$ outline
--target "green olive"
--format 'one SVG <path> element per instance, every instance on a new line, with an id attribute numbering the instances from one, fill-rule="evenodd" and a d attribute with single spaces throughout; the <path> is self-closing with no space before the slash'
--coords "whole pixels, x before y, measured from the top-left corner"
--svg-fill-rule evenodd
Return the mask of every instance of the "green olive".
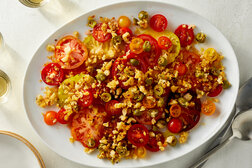
<path id="1" fill-rule="evenodd" d="M 148 13 L 145 11 L 141 11 L 140 13 L 139 11 L 138 18 L 141 20 L 149 18 L 148 17 Z"/>
<path id="2" fill-rule="evenodd" d="M 94 139 L 93 138 L 89 138 L 87 142 L 87 146 L 90 148 L 91 148 L 95 147 L 96 143 Z"/>
<path id="3" fill-rule="evenodd" d="M 188 102 L 185 98 L 181 97 L 179 98 L 178 99 L 179 104 L 183 106 L 187 106 Z"/>
<path id="4" fill-rule="evenodd" d="M 98 73 L 96 76 L 96 79 L 100 81 L 104 81 L 106 79 L 106 75 L 105 74 L 101 72 L 102 73 Z"/>
<path id="5" fill-rule="evenodd" d="M 130 59 L 130 64 L 134 66 L 138 66 L 139 65 L 139 61 L 136 59 Z"/>
<path id="6" fill-rule="evenodd" d="M 137 18 L 133 18 L 133 23 L 134 25 L 138 25 L 138 19 Z"/>
<path id="7" fill-rule="evenodd" d="M 109 93 L 102 93 L 100 96 L 103 101 L 105 102 L 109 102 L 112 98 L 111 94 Z"/>
<path id="8" fill-rule="evenodd" d="M 94 28 L 97 24 L 97 22 L 93 20 L 89 20 L 88 22 L 88 26 L 92 28 Z"/>
<path id="9" fill-rule="evenodd" d="M 231 85 L 228 80 L 224 80 L 223 83 L 223 89 L 227 89 L 231 87 Z"/>
<path id="10" fill-rule="evenodd" d="M 143 45 L 143 50 L 146 52 L 150 52 L 151 50 L 151 45 L 149 41 L 145 41 Z"/>
<path id="11" fill-rule="evenodd" d="M 141 116 L 142 115 L 142 111 L 141 113 L 140 109 L 134 109 L 133 111 L 133 115 L 136 116 Z"/>
<path id="12" fill-rule="evenodd" d="M 137 93 L 134 97 L 134 99 L 138 102 L 142 101 L 144 97 L 144 94 L 142 93 L 138 94 Z"/>
<path id="13" fill-rule="evenodd" d="M 153 81 L 153 78 L 146 78 L 145 81 L 146 85 L 149 85 L 147 86 L 152 85 Z"/>
<path id="14" fill-rule="evenodd" d="M 157 126 L 153 126 L 152 129 L 154 131 L 158 131 L 159 130 Z"/>
<path id="15" fill-rule="evenodd" d="M 116 45 L 121 44 L 122 40 L 121 36 L 114 36 L 112 39 L 113 44 Z"/>
<path id="16" fill-rule="evenodd" d="M 166 66 L 168 63 L 167 59 L 163 57 L 160 57 L 158 60 L 158 64 L 161 66 Z"/>
<path id="17" fill-rule="evenodd" d="M 164 90 L 162 86 L 158 85 L 157 84 L 154 88 L 154 94 L 158 96 L 161 96 L 164 92 Z"/>
<path id="18" fill-rule="evenodd" d="M 198 42 L 200 43 L 204 43 L 206 39 L 206 34 L 205 34 L 201 32 L 199 33 L 197 33 L 196 37 L 195 37 Z"/>

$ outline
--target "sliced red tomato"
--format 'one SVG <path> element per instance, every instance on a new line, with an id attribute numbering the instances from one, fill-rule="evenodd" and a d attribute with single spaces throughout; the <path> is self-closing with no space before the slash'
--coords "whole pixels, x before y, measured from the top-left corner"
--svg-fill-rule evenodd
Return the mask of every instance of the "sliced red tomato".
<path id="1" fill-rule="evenodd" d="M 219 95 L 222 91 L 223 90 L 223 86 L 220 84 L 221 85 L 217 85 L 217 87 L 212 90 L 208 95 L 210 97 L 215 97 Z"/>
<path id="2" fill-rule="evenodd" d="M 139 124 L 135 124 L 131 126 L 127 133 L 127 137 L 130 142 L 134 145 L 138 147 L 140 146 L 144 146 L 148 143 L 149 137 L 149 132 L 147 128 L 143 125 Z"/>
<path id="3" fill-rule="evenodd" d="M 78 67 L 87 59 L 88 55 L 88 51 L 85 45 L 78 39 L 73 36 L 69 36 L 66 36 L 59 40 L 57 44 L 56 43 L 55 56 L 56 58 L 58 63 L 61 65 L 61 68 L 66 69 L 73 69 Z"/>
<path id="4" fill-rule="evenodd" d="M 159 142 L 164 143 L 164 137 L 162 133 L 158 131 L 151 131 L 153 130 L 149 131 L 149 132 L 153 132 L 155 135 L 155 137 L 149 137 L 149 138 L 148 142 L 145 146 L 146 149 L 152 152 L 158 152 L 160 150 L 158 145 L 157 143 Z"/>
<path id="5" fill-rule="evenodd" d="M 119 108 L 115 108 L 115 104 L 119 103 L 120 102 L 116 100 L 112 100 L 108 102 L 105 104 L 105 109 L 108 114 L 112 116 L 116 115 L 120 115 L 121 113 L 121 109 Z"/>
<path id="6" fill-rule="evenodd" d="M 168 130 L 173 133 L 177 133 L 181 132 L 183 125 L 182 121 L 180 119 L 176 118 L 173 118 L 169 121 L 167 127 L 168 125 Z"/>
<path id="7" fill-rule="evenodd" d="M 187 71 L 187 69 L 186 65 L 180 62 L 175 66 L 175 71 L 176 69 L 178 71 L 178 75 L 181 76 L 185 75 Z"/>
<path id="8" fill-rule="evenodd" d="M 104 126 L 103 128 L 103 123 L 106 117 L 106 113 L 102 108 L 94 107 L 92 109 L 88 108 L 86 108 L 80 111 L 74 115 L 71 126 L 71 133 L 74 139 L 81 142 L 85 147 L 90 148 L 95 148 L 99 145 L 99 141 L 102 137 L 103 136 L 103 132 Z"/>
<path id="9" fill-rule="evenodd" d="M 167 28 L 168 22 L 166 18 L 164 18 L 166 17 L 160 14 L 155 14 L 157 15 L 152 16 L 150 20 L 150 27 L 154 30 L 158 32 L 162 32 L 163 31 Z"/>
<path id="10" fill-rule="evenodd" d="M 44 82 L 48 85 L 58 85 L 63 81 L 64 77 L 64 73 L 59 64 L 55 63 L 49 63 L 49 64 L 45 66 L 41 72 L 41 77 Z"/>
<path id="11" fill-rule="evenodd" d="M 196 53 L 185 50 L 182 50 L 181 53 L 183 56 L 183 60 L 181 60 L 181 63 L 185 63 L 183 64 L 187 65 L 187 72 L 192 73 L 190 74 L 194 74 L 196 68 L 196 64 L 197 65 L 200 63 L 201 59 L 200 60 L 200 55 L 196 54 Z"/>
<path id="12" fill-rule="evenodd" d="M 57 123 L 57 112 L 53 111 L 47 111 L 44 115 L 43 113 L 44 118 L 44 122 L 48 125 L 53 125 Z"/>
<path id="13" fill-rule="evenodd" d="M 158 64 L 157 63 L 161 53 L 161 49 L 159 48 L 157 40 L 151 36 L 146 34 L 140 34 L 142 35 L 138 35 L 137 37 L 143 39 L 145 41 L 149 41 L 151 45 L 151 51 L 149 52 L 142 52 L 139 56 L 143 58 L 144 59 L 146 63 L 152 67 L 153 67 Z"/>
<path id="14" fill-rule="evenodd" d="M 85 90 L 84 89 L 83 94 L 82 99 L 81 97 L 78 101 L 78 105 L 82 107 L 87 107 L 91 105 L 93 101 L 93 95 L 91 91 Z"/>
<path id="15" fill-rule="evenodd" d="M 142 112 L 143 113 L 139 116 L 135 116 L 135 120 L 136 119 L 138 123 L 146 125 L 152 125 L 152 119 L 155 119 L 156 121 L 160 119 L 162 116 L 162 115 L 164 112 L 162 108 L 159 108 L 158 110 L 158 114 L 153 118 L 151 117 L 151 113 L 153 109 L 148 109 Z"/>
<path id="16" fill-rule="evenodd" d="M 101 29 L 103 23 L 101 23 L 97 24 L 93 29 L 93 33 L 92 34 L 95 40 L 99 42 L 104 42 L 108 41 L 112 37 L 110 33 L 105 33 L 102 29 L 102 27 Z"/>
<path id="17" fill-rule="evenodd" d="M 131 37 L 133 34 L 130 28 L 126 27 L 122 27 L 117 31 L 117 35 L 120 35 L 121 36 L 127 32 L 130 34 Z"/>
<path id="18" fill-rule="evenodd" d="M 70 115 L 66 120 L 65 116 L 67 115 L 63 112 L 67 111 L 63 108 L 61 108 L 57 113 L 57 121 L 62 124 L 66 124 L 70 122 L 68 121 L 71 121 L 72 115 Z"/>
<path id="19" fill-rule="evenodd" d="M 192 28 L 185 24 L 183 24 L 179 26 L 178 27 L 175 31 L 174 33 L 177 35 L 180 40 L 180 43 L 182 47 L 186 47 L 188 45 L 192 44 L 192 43 L 194 39 L 194 33 L 193 28 Z"/>
<path id="20" fill-rule="evenodd" d="M 170 39 L 169 38 L 165 36 L 162 36 L 158 38 L 158 44 L 160 48 L 166 50 L 170 48 L 171 46 L 172 48 L 172 43 Z"/>

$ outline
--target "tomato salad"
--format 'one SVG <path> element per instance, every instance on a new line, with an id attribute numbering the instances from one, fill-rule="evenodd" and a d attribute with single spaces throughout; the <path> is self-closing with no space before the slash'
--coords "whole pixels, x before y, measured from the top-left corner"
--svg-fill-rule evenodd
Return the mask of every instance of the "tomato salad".
<path id="1" fill-rule="evenodd" d="M 43 95 L 37 95 L 36 102 L 40 107 L 55 106 L 59 107 L 59 111 L 48 111 L 43 114 L 45 124 L 52 126 L 57 123 L 68 125 L 71 131 L 70 142 L 80 143 L 85 147 L 85 151 L 89 153 L 97 149 L 99 151 L 98 158 L 103 159 L 108 159 L 115 163 L 119 162 L 122 158 L 144 158 L 147 151 L 155 152 L 164 151 L 167 146 L 176 146 L 176 143 L 185 143 L 191 129 L 198 123 L 202 114 L 208 116 L 213 115 L 216 109 L 215 103 L 218 102 L 217 96 L 231 85 L 226 78 L 222 62 L 223 56 L 213 48 L 207 48 L 198 50 L 194 47 L 199 43 L 203 43 L 206 39 L 206 35 L 201 32 L 196 34 L 195 25 L 180 24 L 175 30 L 168 30 L 166 25 L 173 23 L 161 14 L 150 15 L 145 11 L 140 11 L 137 18 L 130 19 L 126 16 L 121 16 L 117 19 L 102 17 L 98 20 L 93 16 L 89 16 L 87 25 L 92 28 L 87 32 L 84 40 L 80 41 L 78 32 L 65 36 L 58 40 L 56 44 L 47 46 L 47 50 L 53 52 L 49 62 L 45 64 L 41 72 L 41 79 L 47 86 Z"/>

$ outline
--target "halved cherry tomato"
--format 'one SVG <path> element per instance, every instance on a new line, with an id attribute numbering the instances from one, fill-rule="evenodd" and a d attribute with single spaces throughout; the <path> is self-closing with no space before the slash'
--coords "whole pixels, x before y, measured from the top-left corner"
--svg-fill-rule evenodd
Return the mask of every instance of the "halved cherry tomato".
<path id="1" fill-rule="evenodd" d="M 143 100 L 143 102 L 142 102 L 144 107 L 149 108 L 154 108 L 156 106 L 157 102 L 155 98 L 153 96 L 153 99 L 148 99 L 146 96 Z"/>
<path id="2" fill-rule="evenodd" d="M 53 111 L 47 111 L 44 115 L 43 113 L 44 118 L 44 122 L 48 125 L 53 125 L 57 123 L 57 112 Z"/>
<path id="3" fill-rule="evenodd" d="M 73 118 L 71 126 L 71 133 L 74 139 L 81 142 L 85 147 L 90 148 L 96 148 L 99 144 L 99 140 L 102 138 L 104 130 L 103 123 L 106 117 L 106 113 L 103 108 L 98 108 L 99 107 L 94 106 L 92 109 L 88 108 L 86 108 L 80 111 L 73 116 Z M 98 113 L 97 111 L 97 107 L 98 109 Z"/>
<path id="4" fill-rule="evenodd" d="M 62 124 L 67 124 L 70 120 L 71 122 L 72 115 L 70 115 L 70 116 L 66 118 L 66 114 L 63 112 L 67 111 L 63 108 L 62 108 L 58 111 L 57 116 L 57 121 Z"/>
<path id="5" fill-rule="evenodd" d="M 121 27 L 123 28 L 119 28 L 118 32 L 117 30 L 117 35 L 120 35 L 121 36 L 127 32 L 130 34 L 131 37 L 133 34 L 130 28 L 126 27 Z"/>
<path id="6" fill-rule="evenodd" d="M 83 93 L 82 99 L 81 97 L 78 101 L 78 105 L 82 106 L 83 107 L 87 107 L 92 104 L 93 100 L 93 96 L 92 92 L 88 91 L 89 90 L 84 90 Z"/>
<path id="7" fill-rule="evenodd" d="M 185 75 L 187 71 L 187 69 L 186 65 L 180 62 L 175 66 L 175 71 L 176 69 L 178 71 L 178 75 L 181 76 Z"/>
<path id="8" fill-rule="evenodd" d="M 162 116 L 163 112 L 164 114 L 163 108 L 159 108 L 158 110 L 158 114 L 153 118 L 152 116 L 151 118 L 151 113 L 153 109 L 148 109 L 142 112 L 143 113 L 139 116 L 137 116 L 133 117 L 137 120 L 138 123 L 146 125 L 152 125 L 152 119 L 155 119 L 155 121 L 159 120 Z"/>
<path id="9" fill-rule="evenodd" d="M 56 43 L 55 56 L 57 60 L 57 63 L 59 63 L 63 69 L 73 69 L 78 67 L 87 59 L 88 55 L 88 51 L 85 45 L 78 39 L 73 36 L 69 36 L 66 36 L 59 40 L 57 44 Z"/>
<path id="10" fill-rule="evenodd" d="M 128 27 L 132 24 L 131 23 L 130 19 L 126 16 L 120 16 L 118 19 L 118 23 L 119 27 Z"/>
<path id="11" fill-rule="evenodd" d="M 147 152 L 145 147 L 141 146 L 139 147 L 137 147 L 134 152 L 137 157 L 140 158 L 145 158 Z"/>
<path id="12" fill-rule="evenodd" d="M 168 130 L 173 133 L 177 133 L 181 132 L 183 125 L 182 121 L 180 119 L 176 118 L 173 118 L 169 121 L 168 126 Z"/>
<path id="13" fill-rule="evenodd" d="M 158 64 L 157 63 L 161 53 L 161 49 L 159 48 L 157 40 L 151 36 L 146 34 L 140 34 L 142 35 L 138 35 L 137 37 L 142 39 L 145 41 L 143 42 L 148 41 L 149 41 L 151 45 L 151 51 L 149 52 L 143 52 L 138 56 L 142 57 L 149 66 L 153 67 Z"/>
<path id="14" fill-rule="evenodd" d="M 223 90 L 223 86 L 220 84 L 221 85 L 217 85 L 217 87 L 212 90 L 208 95 L 210 97 L 215 97 L 219 95 L 222 91 Z"/>
<path id="15" fill-rule="evenodd" d="M 148 142 L 145 146 L 146 149 L 152 152 L 158 152 L 160 150 L 158 145 L 157 143 L 159 142 L 164 143 L 164 137 L 162 133 L 158 131 L 148 131 L 151 132 L 155 133 L 155 137 L 149 137 L 149 141 Z"/>
<path id="16" fill-rule="evenodd" d="M 41 77 L 44 82 L 48 85 L 57 85 L 63 81 L 64 77 L 64 73 L 59 64 L 55 63 L 49 63 L 49 64 L 45 66 L 41 72 Z"/>
<path id="17" fill-rule="evenodd" d="M 97 24 L 93 29 L 93 33 L 92 34 L 95 40 L 99 42 L 104 42 L 110 39 L 112 38 L 110 37 L 112 37 L 110 33 L 105 33 L 102 29 L 102 27 L 101 29 L 103 23 L 101 23 Z"/>
<path id="18" fill-rule="evenodd" d="M 112 100 L 108 102 L 105 104 L 105 109 L 108 114 L 113 116 L 116 115 L 120 115 L 121 113 L 121 108 L 115 108 L 115 104 L 119 103 L 120 102 L 116 100 Z"/>
<path id="19" fill-rule="evenodd" d="M 192 43 L 194 39 L 194 33 L 193 28 L 192 28 L 185 24 L 183 24 L 179 26 L 178 27 L 175 31 L 174 33 L 177 35 L 180 40 L 180 43 L 182 47 L 186 47 L 188 45 L 192 44 Z"/>
<path id="20" fill-rule="evenodd" d="M 158 38 L 158 44 L 160 48 L 165 50 L 169 49 L 172 45 L 172 44 L 171 40 L 167 37 L 166 36 L 162 36 Z"/>
<path id="21" fill-rule="evenodd" d="M 144 146 L 148 143 L 149 137 L 149 132 L 148 130 L 144 125 L 140 124 L 135 124 L 131 126 L 127 133 L 127 137 L 130 142 L 134 145 L 138 147 L 143 146 Z"/>
<path id="22" fill-rule="evenodd" d="M 181 113 L 181 109 L 180 105 L 176 104 L 173 104 L 170 108 L 170 114 L 171 116 L 177 118 L 175 117 L 179 117 Z"/>
<path id="23" fill-rule="evenodd" d="M 207 115 L 211 115 L 215 112 L 216 108 L 216 107 L 213 101 L 212 101 L 208 99 L 206 99 L 206 100 L 202 102 L 201 111 L 203 114 Z"/>
<path id="24" fill-rule="evenodd" d="M 150 27 L 154 30 L 158 32 L 160 32 L 164 31 L 167 27 L 168 22 L 166 18 L 164 18 L 166 17 L 160 14 L 155 14 L 157 15 L 152 16 L 150 20 Z"/>
<path id="25" fill-rule="evenodd" d="M 139 54 L 143 52 L 143 47 L 144 41 L 140 38 L 136 38 L 132 39 L 132 40 L 129 46 L 131 51 L 132 52 L 136 54 Z"/>

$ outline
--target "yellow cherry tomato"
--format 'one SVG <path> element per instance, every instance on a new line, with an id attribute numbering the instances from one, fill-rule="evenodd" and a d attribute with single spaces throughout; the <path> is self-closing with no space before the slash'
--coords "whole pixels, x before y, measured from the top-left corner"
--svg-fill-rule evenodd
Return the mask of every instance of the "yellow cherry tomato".
<path id="1" fill-rule="evenodd" d="M 136 54 L 139 54 L 143 52 L 143 46 L 144 42 L 143 39 L 139 38 L 134 38 L 131 42 L 129 46 L 131 51 Z"/>
<path id="2" fill-rule="evenodd" d="M 120 27 L 128 27 L 132 24 L 131 23 L 130 19 L 126 16 L 120 16 L 118 19 L 119 28 Z"/>
<path id="3" fill-rule="evenodd" d="M 134 152 L 135 152 L 136 156 L 139 158 L 145 158 L 146 154 L 146 148 L 142 146 L 137 148 L 136 148 Z"/>
<path id="4" fill-rule="evenodd" d="M 209 60 L 211 62 L 215 61 L 218 57 L 219 55 L 215 49 L 213 48 L 210 48 L 206 49 L 203 56 L 205 57 L 205 59 Z"/>
<path id="5" fill-rule="evenodd" d="M 213 101 L 208 99 L 206 99 L 206 100 L 202 102 L 201 108 L 201 112 L 206 115 L 211 115 L 216 111 L 216 107 Z"/>

